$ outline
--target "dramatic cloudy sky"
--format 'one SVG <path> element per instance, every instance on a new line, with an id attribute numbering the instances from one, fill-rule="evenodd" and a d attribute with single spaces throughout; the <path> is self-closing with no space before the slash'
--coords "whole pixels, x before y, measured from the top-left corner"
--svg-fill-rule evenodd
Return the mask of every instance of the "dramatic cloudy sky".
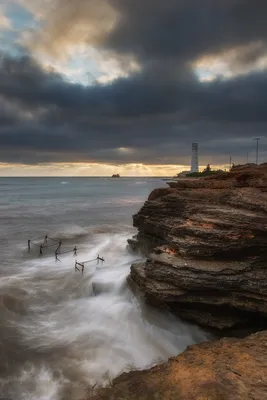
<path id="1" fill-rule="evenodd" d="M 234 162 L 255 161 L 255 137 L 260 137 L 260 162 L 267 162 L 267 0 L 0 0 L 0 175 L 109 175 L 116 172 L 126 175 L 171 175 L 189 165 L 191 142 L 198 141 L 200 149 L 200 164 L 227 166 L 231 155 Z"/>

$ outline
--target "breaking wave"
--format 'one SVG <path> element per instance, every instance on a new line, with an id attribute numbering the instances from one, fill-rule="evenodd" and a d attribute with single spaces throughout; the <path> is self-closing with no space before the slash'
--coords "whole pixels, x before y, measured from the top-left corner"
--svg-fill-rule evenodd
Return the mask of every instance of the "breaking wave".
<path id="1" fill-rule="evenodd" d="M 182 322 L 174 316 L 152 308 L 144 304 L 134 296 L 127 286 L 126 281 L 130 266 L 135 257 L 127 252 L 125 244 L 131 232 L 124 226 L 112 230 L 112 226 L 96 226 L 89 229 L 74 225 L 64 227 L 52 235 L 67 239 L 80 239 L 80 250 L 77 256 L 78 262 L 93 259 L 99 254 L 105 257 L 106 262 L 102 265 L 95 262 L 87 264 L 83 275 L 73 269 L 75 260 L 72 254 L 62 255 L 61 262 L 55 262 L 53 252 L 47 252 L 41 257 L 30 254 L 20 260 L 9 275 L 0 280 L 1 350 L 0 395 L 17 400 L 46 400 L 82 398 L 87 387 L 97 382 L 105 383 L 131 366 L 137 368 L 145 368 L 160 360 L 164 360 L 182 351 L 190 344 L 206 339 L 206 334 L 198 328 Z"/>

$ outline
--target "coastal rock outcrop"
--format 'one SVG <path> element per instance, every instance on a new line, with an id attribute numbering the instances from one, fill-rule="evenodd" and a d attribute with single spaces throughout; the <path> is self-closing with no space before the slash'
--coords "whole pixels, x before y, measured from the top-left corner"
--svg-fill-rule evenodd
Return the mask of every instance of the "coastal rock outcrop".
<path id="1" fill-rule="evenodd" d="M 154 367 L 149 370 L 126 373 L 115 379 L 109 388 L 100 389 L 93 395 L 89 394 L 87 400 L 117 400 L 121 399 L 134 400 L 210 400 L 262 400 L 267 399 L 267 330 L 250 336 L 244 339 L 233 339 L 227 338 L 212 342 L 204 342 L 200 344 L 191 346 L 179 356 L 171 358 L 168 362 Z"/>
<path id="2" fill-rule="evenodd" d="M 140 250 L 148 256 L 147 260 L 132 265 L 128 282 L 134 288 L 139 288 L 151 303 L 166 306 L 180 316 L 204 326 L 221 330 L 243 327 L 249 327 L 256 330 L 267 325 L 267 163 L 259 166 L 250 165 L 233 168 L 229 173 L 223 173 L 205 178 L 186 178 L 168 182 L 169 187 L 154 190 L 139 212 L 133 218 L 134 226 L 138 228 L 138 234 L 128 242 L 134 250 Z"/>

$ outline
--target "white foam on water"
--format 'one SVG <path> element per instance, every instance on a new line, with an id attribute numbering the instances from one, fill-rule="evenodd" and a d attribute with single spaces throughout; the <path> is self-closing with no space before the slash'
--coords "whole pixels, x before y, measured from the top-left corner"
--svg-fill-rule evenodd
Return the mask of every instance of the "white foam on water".
<path id="1" fill-rule="evenodd" d="M 5 395 L 12 395 L 14 400 L 49 400 L 64 399 L 75 400 L 83 395 L 88 385 L 98 382 L 104 382 L 131 368 L 146 368 L 159 360 L 164 360 L 182 351 L 190 344 L 207 339 L 206 335 L 201 329 L 183 322 L 171 315 L 140 303 L 127 286 L 126 280 L 131 264 L 135 257 L 129 254 L 126 249 L 126 234 L 100 234 L 96 236 L 94 244 L 84 241 L 83 250 L 74 258 L 72 253 L 60 256 L 61 262 L 55 263 L 53 253 L 40 257 L 24 260 L 18 268 L 15 275 L 5 281 L 0 288 L 3 292 L 6 286 L 10 292 L 21 299 L 26 315 L 10 314 L 9 323 L 19 333 L 19 346 L 24 352 L 12 377 L 0 379 L 0 387 Z M 106 261 L 103 265 L 95 261 L 85 265 L 84 275 L 74 270 L 75 258 L 80 262 L 96 258 L 97 254 L 104 257 Z M 72 228 L 70 235 L 76 230 Z"/>
<path id="2" fill-rule="evenodd" d="M 53 238 L 60 238 L 61 240 L 68 239 L 73 239 L 78 238 L 82 236 L 84 236 L 88 234 L 88 231 L 84 228 L 78 225 L 72 224 L 70 225 L 66 225 L 62 227 L 61 228 L 61 229 L 54 232 L 51 232 L 48 236 L 52 237 Z"/>

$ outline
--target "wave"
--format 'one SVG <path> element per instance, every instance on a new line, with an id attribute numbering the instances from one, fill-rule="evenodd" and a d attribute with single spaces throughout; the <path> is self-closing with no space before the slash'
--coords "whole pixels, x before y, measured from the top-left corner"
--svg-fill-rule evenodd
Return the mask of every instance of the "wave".
<path id="1" fill-rule="evenodd" d="M 10 313 L 22 315 L 26 313 L 27 311 L 23 302 L 23 298 L 25 297 L 25 291 L 13 288 L 11 291 L 9 288 L 9 293 L 1 293 L 0 291 L 0 314 L 3 318 L 3 314 L 6 313 L 10 314 Z"/>
<path id="2" fill-rule="evenodd" d="M 2 317 L 0 347 L 3 351 L 1 366 L 0 391 L 2 396 L 23 400 L 75 400 L 83 397 L 88 386 L 98 382 L 106 382 L 127 369 L 131 365 L 138 369 L 148 367 L 159 359 L 164 360 L 184 350 L 188 345 L 206 339 L 207 335 L 199 328 L 184 323 L 174 316 L 146 305 L 135 297 L 127 286 L 126 279 L 135 257 L 126 251 L 126 240 L 128 236 L 127 232 L 106 233 L 107 227 L 101 227 L 104 231 L 94 235 L 94 240 L 88 240 L 88 232 L 100 230 L 100 227 L 83 228 L 73 225 L 66 227 L 59 232 L 69 238 L 82 236 L 81 249 L 77 256 L 78 261 L 91 260 L 98 254 L 103 255 L 106 261 L 103 265 L 94 262 L 86 265 L 83 275 L 74 270 L 74 258 L 72 254 L 63 255 L 61 262 L 56 263 L 52 255 L 46 254 L 42 257 L 33 257 L 16 265 L 16 275 L 5 278 L 0 286 L 1 300 L 0 312 Z"/>
<path id="3" fill-rule="evenodd" d="M 110 224 L 92 225 L 88 227 L 82 227 L 73 223 L 72 225 L 66 225 L 59 230 L 52 232 L 48 235 L 53 238 L 57 238 L 69 240 L 79 238 L 83 238 L 87 236 L 92 236 L 102 234 L 112 234 L 127 232 L 131 232 L 133 229 L 131 225 L 121 224 Z"/>
<path id="4" fill-rule="evenodd" d="M 60 228 L 59 230 L 52 232 L 49 233 L 49 236 L 53 238 L 66 239 L 73 239 L 86 236 L 88 235 L 88 231 L 87 229 L 75 224 L 70 224 L 72 225 L 66 225 Z"/>

